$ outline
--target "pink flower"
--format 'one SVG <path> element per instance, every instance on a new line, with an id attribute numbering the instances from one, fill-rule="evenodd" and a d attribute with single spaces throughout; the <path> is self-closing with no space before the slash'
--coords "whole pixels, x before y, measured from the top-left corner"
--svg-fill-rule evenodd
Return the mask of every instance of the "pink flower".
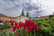
<path id="1" fill-rule="evenodd" d="M 17 33 L 16 33 L 16 36 L 19 34 Z"/>
<path id="2" fill-rule="evenodd" d="M 22 27 L 23 25 L 23 23 L 21 22 L 19 22 L 19 27 Z"/>
<path id="3" fill-rule="evenodd" d="M 19 29 L 19 26 L 13 26 L 13 31 L 16 31 L 14 30 Z"/>
<path id="4" fill-rule="evenodd" d="M 34 23 L 36 24 L 37 27 L 38 25 L 38 23 Z"/>
<path id="5" fill-rule="evenodd" d="M 37 28 L 37 31 L 39 31 L 39 28 Z"/>
<path id="6" fill-rule="evenodd" d="M 12 26 L 15 24 L 13 22 L 9 22 L 11 23 L 11 27 Z"/>
<path id="7" fill-rule="evenodd" d="M 31 24 L 32 26 L 34 23 L 34 21 L 32 21 Z"/>
<path id="8" fill-rule="evenodd" d="M 23 29 L 27 29 L 25 25 L 23 28 Z"/>
<path id="9" fill-rule="evenodd" d="M 37 27 L 35 23 L 33 26 L 36 30 Z"/>
<path id="10" fill-rule="evenodd" d="M 17 30 L 16 29 L 16 26 L 13 26 L 13 31 Z"/>
<path id="11" fill-rule="evenodd" d="M 32 31 L 35 32 L 35 29 Z"/>
<path id="12" fill-rule="evenodd" d="M 23 33 L 26 31 L 22 30 Z"/>
<path id="13" fill-rule="evenodd" d="M 29 26 L 30 30 L 34 29 L 33 28 L 33 26 Z"/>
<path id="14" fill-rule="evenodd" d="M 28 29 L 27 32 L 28 33 L 31 31 Z"/>
<path id="15" fill-rule="evenodd" d="M 25 20 L 25 24 L 30 25 L 31 24 L 31 20 Z"/>
<path id="16" fill-rule="evenodd" d="M 15 25 L 18 25 L 18 22 L 16 22 Z"/>
<path id="17" fill-rule="evenodd" d="M 19 29 L 19 26 L 16 26 L 16 29 Z"/>

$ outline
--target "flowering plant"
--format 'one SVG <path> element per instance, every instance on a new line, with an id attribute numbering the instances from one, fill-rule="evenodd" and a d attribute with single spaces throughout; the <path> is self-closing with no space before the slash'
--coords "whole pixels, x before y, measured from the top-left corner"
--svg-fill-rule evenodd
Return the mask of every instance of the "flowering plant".
<path id="1" fill-rule="evenodd" d="M 38 24 L 39 23 L 34 23 L 34 21 L 29 20 L 25 20 L 25 23 L 21 22 L 17 23 L 19 22 L 15 22 L 15 25 L 13 22 L 9 22 L 11 23 L 11 26 L 13 26 L 13 32 L 16 32 L 16 36 L 20 35 L 23 36 L 27 36 L 25 35 L 29 36 L 30 33 L 30 36 L 32 35 L 32 31 L 34 33 L 37 31 L 39 31 Z M 33 35 L 35 36 L 35 34 Z"/>

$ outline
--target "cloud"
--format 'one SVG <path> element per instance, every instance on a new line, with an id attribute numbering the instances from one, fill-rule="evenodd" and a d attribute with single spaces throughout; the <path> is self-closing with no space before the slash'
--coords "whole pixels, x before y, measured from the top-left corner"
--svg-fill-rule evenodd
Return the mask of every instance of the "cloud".
<path id="1" fill-rule="evenodd" d="M 47 11 L 48 13 L 49 11 L 45 9 L 50 7 L 46 7 L 44 6 L 46 5 L 42 6 L 42 2 L 43 4 L 42 0 L 40 1 L 41 0 L 36 1 L 38 0 L 0 0 L 0 13 L 2 13 L 9 16 L 15 16 L 13 17 L 19 16 L 20 16 L 20 15 L 22 11 L 23 8 L 25 12 L 25 16 L 28 11 L 31 17 L 36 16 L 47 15 Z M 41 4 L 41 5 L 40 6 L 40 4 Z M 49 14 L 50 14 L 50 13 L 49 12 Z"/>

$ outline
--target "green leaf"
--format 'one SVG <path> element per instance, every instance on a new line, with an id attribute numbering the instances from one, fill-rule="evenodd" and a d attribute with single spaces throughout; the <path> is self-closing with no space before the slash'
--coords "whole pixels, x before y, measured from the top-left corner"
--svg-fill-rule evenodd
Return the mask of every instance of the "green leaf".
<path id="1" fill-rule="evenodd" d="M 10 33 L 9 31 L 9 36 L 12 36 L 13 33 Z"/>

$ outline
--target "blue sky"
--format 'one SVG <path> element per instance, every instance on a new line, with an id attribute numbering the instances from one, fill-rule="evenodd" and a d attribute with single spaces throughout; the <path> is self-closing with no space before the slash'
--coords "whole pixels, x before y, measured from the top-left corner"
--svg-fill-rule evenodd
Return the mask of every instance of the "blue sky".
<path id="1" fill-rule="evenodd" d="M 28 11 L 31 17 L 39 16 L 43 16 L 52 14 L 54 11 L 54 0 L 0 0 L 0 13 L 2 13 L 8 16 L 14 16 L 12 17 L 20 16 L 20 15 L 22 11 L 23 8 L 24 10 L 25 16 Z"/>

